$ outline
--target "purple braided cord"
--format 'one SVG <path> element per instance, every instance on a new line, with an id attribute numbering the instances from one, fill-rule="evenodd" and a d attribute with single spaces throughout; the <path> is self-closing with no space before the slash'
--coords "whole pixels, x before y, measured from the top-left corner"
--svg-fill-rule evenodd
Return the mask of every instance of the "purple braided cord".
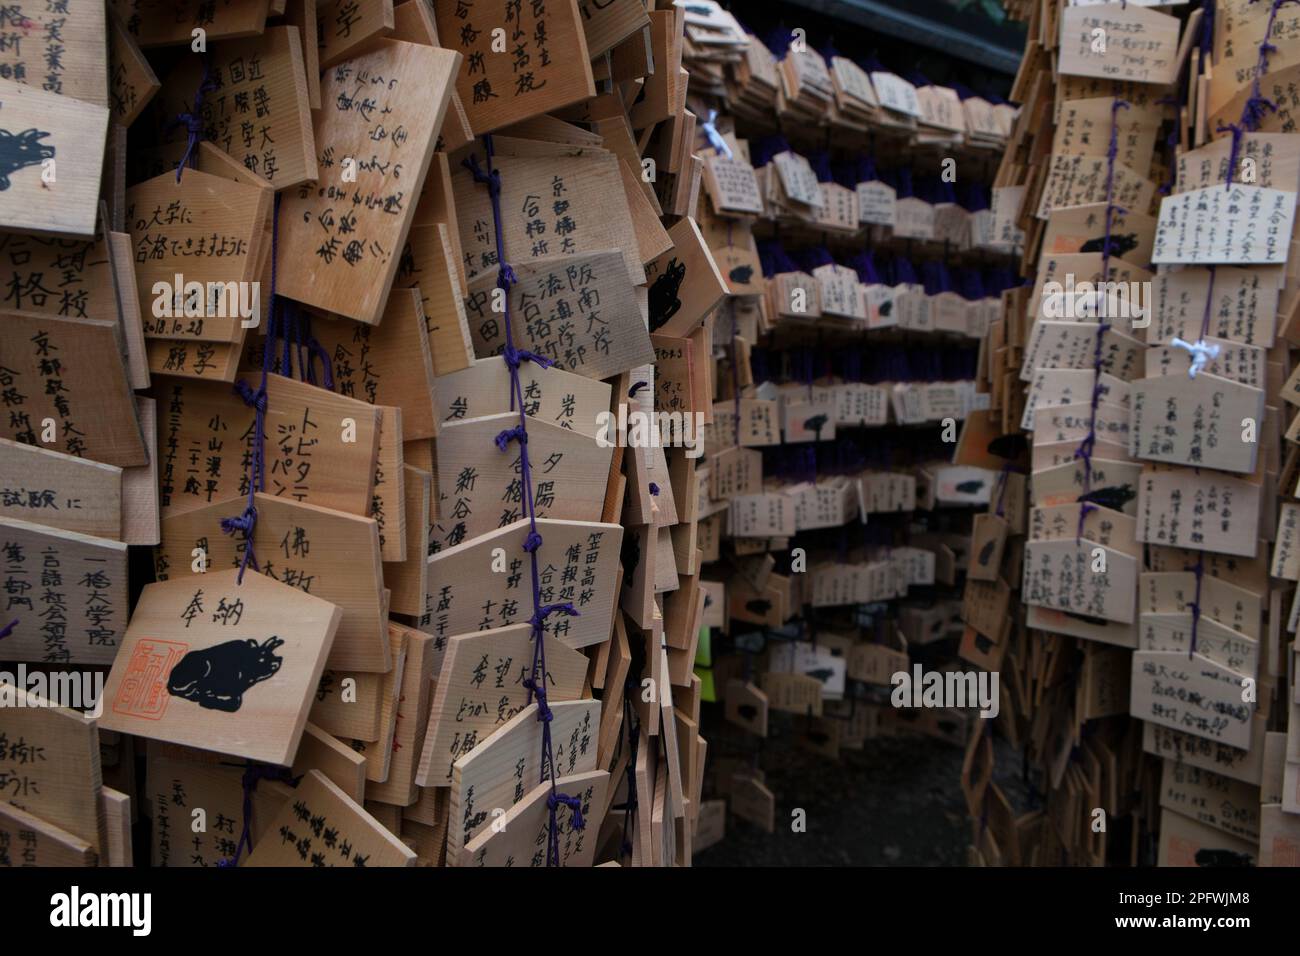
<path id="1" fill-rule="evenodd" d="M 543 725 L 540 782 L 550 781 L 547 866 L 560 866 L 557 810 L 561 804 L 570 808 L 573 829 L 582 830 L 585 826 L 580 799 L 557 792 L 551 729 L 552 713 L 548 704 L 544 622 L 554 612 L 576 617 L 579 613 L 571 603 L 542 605 L 538 551 L 543 541 L 537 527 L 528 447 L 524 395 L 519 373 L 520 364 L 527 360 L 548 369 L 553 363 L 545 357 L 514 347 L 509 290 L 518 281 L 505 257 L 501 208 L 501 178 L 493 163 L 494 153 L 491 135 L 484 135 L 486 173 L 473 154 L 463 162 L 476 182 L 487 186 L 493 212 L 499 271 L 496 285 L 504 292 L 506 344 L 502 354 L 511 376 L 511 407 L 518 409 L 519 425 L 496 436 L 498 447 L 504 450 L 512 440 L 518 442 L 523 501 L 530 529 L 522 548 L 529 554 L 534 614 L 530 618 L 534 647 L 531 677 L 524 682 L 530 704 L 535 696 L 538 704 L 538 719 Z"/>

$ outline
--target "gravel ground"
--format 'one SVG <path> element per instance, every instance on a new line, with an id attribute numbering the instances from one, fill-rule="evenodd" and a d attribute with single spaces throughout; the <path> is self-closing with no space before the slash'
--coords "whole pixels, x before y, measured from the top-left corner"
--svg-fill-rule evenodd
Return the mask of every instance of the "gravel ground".
<path id="1" fill-rule="evenodd" d="M 964 866 L 969 827 L 960 786 L 962 749 L 928 737 L 890 737 L 868 740 L 862 750 L 842 750 L 839 763 L 797 748 L 791 735 L 775 735 L 764 744 L 761 765 L 776 799 L 776 832 L 771 835 L 729 813 L 725 839 L 694 856 L 695 866 Z M 791 831 L 792 809 L 802 807 L 807 813 L 807 832 L 797 833 Z"/>

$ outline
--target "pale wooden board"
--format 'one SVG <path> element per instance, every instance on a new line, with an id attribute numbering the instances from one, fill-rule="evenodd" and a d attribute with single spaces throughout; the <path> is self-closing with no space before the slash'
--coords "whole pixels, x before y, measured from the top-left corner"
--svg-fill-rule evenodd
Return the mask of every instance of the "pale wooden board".
<path id="1" fill-rule="evenodd" d="M 519 442 L 509 442 L 503 452 L 494 441 L 499 434 L 519 426 L 519 412 L 444 423 L 437 444 L 440 521 L 435 524 L 434 536 L 438 544 L 445 549 L 518 521 L 526 514 L 519 468 Z M 600 519 L 612 449 L 580 433 L 535 418 L 527 428 L 534 512 L 538 517 L 577 521 L 594 521 Z"/>
<path id="2" fill-rule="evenodd" d="M 371 510 L 374 472 L 379 436 L 380 409 L 280 375 L 269 375 L 265 423 L 266 493 L 365 516 Z M 161 378 L 154 383 L 154 396 L 159 404 L 158 441 L 160 474 L 160 503 L 164 517 L 246 493 L 244 450 L 253 429 L 254 412 L 223 383 Z M 355 422 L 355 441 L 344 442 L 345 420 Z M 197 462 L 190 456 L 199 451 Z"/>
<path id="3" fill-rule="evenodd" d="M 156 448 L 150 447 L 150 464 L 124 469 L 122 473 L 122 540 L 129 545 L 155 546 L 160 542 L 160 513 L 159 502 L 158 457 Z M 137 395 L 135 399 L 143 433 L 148 436 L 156 435 L 157 428 L 157 404 L 153 398 Z"/>
<path id="4" fill-rule="evenodd" d="M 488 736 L 527 706 L 528 692 L 521 683 L 531 675 L 533 662 L 532 625 L 521 624 L 490 630 L 455 635 L 448 640 L 433 700 L 416 782 L 422 787 L 444 787 L 452 785 L 454 761 L 470 752 Z M 585 656 L 548 638 L 546 645 L 548 699 L 551 703 L 578 698 L 582 694 L 587 667 Z"/>
<path id="5" fill-rule="evenodd" d="M 331 669 L 386 673 L 392 663 L 386 649 L 383 583 L 377 526 L 371 519 L 263 494 L 255 497 L 258 516 L 254 534 L 254 551 L 263 574 L 338 606 L 342 615 L 327 663 Z M 155 572 L 158 580 L 178 580 L 202 587 L 205 572 L 194 572 L 193 548 L 202 548 L 206 553 L 206 574 L 239 567 L 245 548 L 243 533 L 226 534 L 221 531 L 221 519 L 240 516 L 248 501 L 239 497 L 167 517 L 162 520 L 162 541 L 155 553 Z"/>
<path id="6" fill-rule="evenodd" d="M 48 445 L 56 450 L 122 467 L 146 464 L 149 460 L 121 353 L 117 321 L 57 317 L 23 312 L 0 313 L 0 354 L 4 354 L 4 372 L 0 374 L 0 386 L 6 390 L 8 410 L 5 435 L 28 444 L 44 444 L 44 419 L 52 419 L 53 441 Z"/>
<path id="7" fill-rule="evenodd" d="M 384 674 L 373 672 L 345 672 L 326 670 L 319 683 L 311 705 L 310 720 L 328 732 L 342 739 L 378 739 L 382 705 Z"/>
<path id="8" fill-rule="evenodd" d="M 227 177 L 187 167 L 179 183 L 174 172 L 168 172 L 126 190 L 126 227 L 131 237 L 140 307 L 146 338 L 239 344 L 260 308 L 246 283 L 259 280 L 259 259 L 273 200 L 269 189 L 236 182 Z M 209 283 L 221 283 L 221 302 L 209 302 Z M 192 282 L 203 286 L 196 300 L 184 288 Z M 244 304 L 252 315 L 244 319 L 239 313 Z"/>
<path id="9" fill-rule="evenodd" d="M 133 389 L 149 388 L 150 380 L 149 356 L 144 333 L 130 237 L 128 233 L 110 232 L 109 237 L 109 247 L 116 286 L 116 295 L 121 327 L 126 349 L 126 360 L 130 384 Z"/>
<path id="10" fill-rule="evenodd" d="M 102 665 L 111 663 L 123 641 L 128 616 L 127 545 L 115 540 L 90 536 L 11 518 L 0 518 L 0 574 L 4 575 L 6 595 L 0 617 L 18 622 L 5 643 L 4 654 L 12 660 Z"/>
<path id="11" fill-rule="evenodd" d="M 547 800 L 551 793 L 551 783 L 535 786 L 524 799 L 509 809 L 501 818 L 504 828 L 497 832 L 491 826 L 466 845 L 463 865 L 477 867 L 543 867 L 547 865 L 547 842 L 549 830 L 549 815 Z M 558 792 L 579 798 L 585 825 L 583 830 L 574 830 L 572 811 L 564 806 L 557 811 L 557 824 L 560 866 L 589 867 L 593 861 L 601 820 L 595 810 L 603 805 L 610 777 L 607 771 L 598 770 L 558 778 L 555 782 Z"/>
<path id="12" fill-rule="evenodd" d="M 456 88 L 475 136 L 590 98 L 596 93 L 577 2 L 570 0 L 524 6 L 507 0 L 481 0 L 471 8 L 459 6 L 455 0 L 435 0 L 433 5 L 440 40 L 465 58 L 467 65 L 457 76 Z M 494 27 L 504 29 L 513 55 L 502 55 L 491 50 Z M 518 65 L 521 57 L 528 57 L 521 69 Z"/>
<path id="13" fill-rule="evenodd" d="M 154 71 L 120 17 L 115 11 L 110 11 L 108 18 L 108 57 L 109 73 L 108 103 L 116 123 L 128 128 L 151 101 L 161 85 Z"/>
<path id="14" fill-rule="evenodd" d="M 317 19 L 319 42 L 319 69 L 323 70 L 373 49 L 377 42 L 394 31 L 394 0 L 320 0 L 317 11 Z"/>
<path id="15" fill-rule="evenodd" d="M 133 853 L 131 823 L 132 815 L 129 795 L 105 786 L 101 790 L 100 798 L 105 821 L 105 858 L 100 864 L 112 867 L 133 867 Z"/>
<path id="16" fill-rule="evenodd" d="M 437 437 L 437 427 L 433 399 L 434 375 L 430 344 L 418 294 L 411 290 L 395 289 L 390 295 L 381 325 L 374 327 L 344 319 L 313 322 L 312 333 L 330 355 L 335 391 L 342 395 L 378 405 L 400 406 L 402 413 L 402 441 Z"/>
<path id="17" fill-rule="evenodd" d="M 151 815 L 150 865 L 154 867 L 192 868 L 216 866 L 234 857 L 244 824 L 244 763 L 182 748 L 160 748 L 150 745 L 143 799 Z M 290 799 L 293 791 L 287 784 L 277 780 L 259 780 L 251 795 L 250 839 L 254 848 L 260 843 L 275 813 Z M 203 810 L 204 830 L 197 832 L 195 810 Z"/>
<path id="18" fill-rule="evenodd" d="M 287 0 L 286 5 L 285 21 L 299 30 L 304 53 L 304 68 L 308 84 L 310 109 L 321 109 L 320 88 L 320 75 L 318 33 L 318 0 Z"/>
<path id="19" fill-rule="evenodd" d="M 381 709 L 377 736 L 367 739 L 354 739 L 349 742 L 353 749 L 367 758 L 366 776 L 369 782 L 381 783 L 387 780 L 391 763 L 396 726 L 398 701 L 404 677 L 406 662 L 408 629 L 391 624 L 388 629 L 388 642 L 392 667 L 381 679 Z"/>
<path id="20" fill-rule="evenodd" d="M 394 282 L 395 288 L 414 288 L 418 293 L 435 375 L 440 376 L 469 366 L 475 358 L 466 318 L 463 288 L 458 277 L 457 260 L 450 231 L 443 222 L 429 224 L 415 223 L 410 229 Z M 430 183 L 438 177 L 437 163 L 427 176 Z"/>
<path id="21" fill-rule="evenodd" d="M 18 311 L 74 318 L 107 320 L 116 324 L 119 318 L 118 303 L 114 280 L 114 262 L 101 229 L 93 239 L 79 239 L 16 233 L 0 234 L 0 259 L 9 277 L 6 281 L 5 307 Z"/>
<path id="22" fill-rule="evenodd" d="M 502 230 L 506 261 L 521 267 L 536 259 L 558 255 L 567 256 L 616 249 L 622 252 L 629 279 L 635 285 L 643 283 L 645 275 L 622 184 L 617 155 L 603 150 L 585 150 L 575 157 L 497 155 L 493 164 L 501 179 Z M 485 273 L 495 277 L 497 271 L 495 234 L 493 228 L 479 228 L 479 223 L 493 223 L 491 202 L 486 187 L 475 183 L 469 171 L 456 171 L 452 177 L 468 283 Z M 536 221 L 544 223 L 546 233 L 536 234 Z"/>
<path id="23" fill-rule="evenodd" d="M 109 729 L 281 765 L 290 765 L 299 744 L 309 707 L 342 614 L 336 606 L 261 575 L 249 573 L 237 584 L 237 571 L 213 571 L 197 582 L 182 579 L 149 584 L 143 591 L 104 690 L 107 705 L 100 723 Z M 196 680 L 193 668 L 213 665 L 211 673 Z M 236 709 L 215 709 L 181 694 L 188 693 L 207 703 Z"/>
<path id="24" fill-rule="evenodd" d="M 414 616 L 421 614 L 428 588 L 428 565 L 427 561 L 431 524 L 431 506 L 433 490 L 432 474 L 404 463 L 404 481 L 406 536 L 405 558 L 401 561 L 384 561 L 383 582 L 390 590 L 390 612 Z M 404 447 L 404 460 L 407 454 Z"/>
<path id="25" fill-rule="evenodd" d="M 313 770 L 307 773 L 291 798 L 271 822 L 268 834 L 253 851 L 243 865 L 258 867 L 311 866 L 415 866 L 416 854 L 320 772 Z"/>
<path id="26" fill-rule="evenodd" d="M 590 57 L 595 58 L 610 50 L 624 40 L 648 27 L 650 22 L 643 3 L 638 0 L 610 0 L 604 3 L 580 4 L 579 9 L 582 14 L 582 26 Z"/>
<path id="27" fill-rule="evenodd" d="M 227 0 L 214 4 L 208 0 L 109 0 L 141 47 L 177 45 L 191 45 L 193 29 L 201 28 L 205 31 L 208 42 L 223 38 L 247 36 L 262 33 L 270 7 L 270 0 Z"/>
<path id="28" fill-rule="evenodd" d="M 391 760 L 386 781 L 368 785 L 368 796 L 371 800 L 405 807 L 417 799 L 415 776 L 428 723 L 434 686 L 433 681 L 440 658 L 436 655 L 433 636 L 390 622 L 390 630 L 404 631 L 407 641 L 407 656 L 397 705 L 396 728 L 393 736 Z"/>
<path id="29" fill-rule="evenodd" d="M 6 78 L 14 78 L 33 87 L 103 107 L 109 106 L 105 5 L 95 0 L 70 0 L 61 4 L 41 3 L 19 4 L 10 8 L 6 20 L 7 39 L 4 52 L 0 52 L 0 68 Z"/>
<path id="30" fill-rule="evenodd" d="M 68 832 L 102 854 L 105 847 L 100 799 L 102 777 L 96 722 L 73 710 L 54 706 L 18 685 L 5 685 L 4 732 L 12 743 L 0 756 L 0 780 L 5 780 L 4 799 L 8 804 L 39 816 L 44 821 Z"/>
<path id="31" fill-rule="evenodd" d="M 355 802 L 362 803 L 366 797 L 366 777 L 367 757 L 309 721 L 305 726 L 304 733 L 291 772 L 294 777 L 300 776 L 312 769 L 318 770 L 334 783 Z"/>
<path id="32" fill-rule="evenodd" d="M 378 444 L 371 504 L 368 514 L 375 519 L 378 529 L 381 558 L 388 561 L 402 560 L 406 555 L 405 478 L 402 456 L 403 448 L 400 438 L 402 430 L 402 409 L 395 406 L 375 406 L 381 413 L 381 426 Z"/>
<path id="33" fill-rule="evenodd" d="M 511 329 L 515 346 L 546 357 L 559 368 L 593 379 L 604 379 L 652 361 L 648 335 L 637 304 L 637 290 L 628 277 L 622 251 L 613 249 L 563 256 L 550 256 L 520 263 L 514 270 L 518 282 L 510 290 Z M 477 357 L 500 355 L 506 344 L 505 315 L 495 309 L 496 273 L 486 270 L 470 281 L 464 308 Z"/>
<path id="34" fill-rule="evenodd" d="M 118 467 L 0 438 L 0 517 L 31 521 L 54 528 L 103 538 L 122 539 L 123 470 Z"/>
<path id="35" fill-rule="evenodd" d="M 91 844 L 71 833 L 15 806 L 0 803 L 0 845 L 5 848 L 0 854 L 0 869 L 12 867 L 91 867 L 97 865 L 97 854 Z"/>
<path id="36" fill-rule="evenodd" d="M 506 811 L 524 798 L 544 778 L 541 764 L 543 724 L 538 720 L 538 707 L 535 702 L 513 717 L 453 765 L 453 779 L 450 791 L 450 820 L 457 823 L 449 828 L 447 854 L 452 866 L 462 863 L 461 850 L 464 845 L 486 829 Z M 563 777 L 597 769 L 595 732 L 601 721 L 601 702 L 589 699 L 552 702 L 553 719 L 550 724 L 556 772 Z"/>
<path id="37" fill-rule="evenodd" d="M 301 38 L 292 25 L 267 28 L 260 36 L 221 42 L 211 46 L 207 66 L 209 80 L 218 86 L 204 97 L 201 112 L 204 141 L 213 143 L 241 165 L 281 189 L 316 180 L 318 171 Z M 205 61 L 201 57 L 187 56 L 165 78 L 159 100 L 162 121 L 192 111 L 195 92 L 203 80 Z"/>
<path id="38" fill-rule="evenodd" d="M 9 80 L 0 80 L 0 128 L 11 140 L 10 150 L 15 156 L 0 171 L 0 227 L 10 230 L 89 237 L 94 234 L 98 211 L 98 197 L 108 132 L 109 112 L 106 106 L 81 101 Z M 101 15 L 100 67 L 103 72 L 105 62 Z M 106 72 L 100 73 L 101 90 L 106 86 Z M 53 161 L 53 166 L 42 165 L 46 159 Z"/>
<path id="39" fill-rule="evenodd" d="M 459 56 L 445 50 L 384 39 L 375 50 L 327 73 L 322 86 L 322 109 L 315 114 L 314 135 L 317 151 L 333 158 L 316 183 L 283 196 L 279 256 L 296 267 L 279 278 L 278 292 L 292 298 L 372 325 L 380 322 L 411 222 L 414 201 L 424 181 L 451 90 L 451 78 L 460 66 Z M 343 182 L 343 159 L 356 158 L 355 182 Z M 344 213 L 334 195 L 375 200 L 348 204 Z M 401 127 L 405 136 L 397 137 L 388 132 Z"/>
<path id="40" fill-rule="evenodd" d="M 524 410 L 529 417 L 556 424 L 593 438 L 600 434 L 600 416 L 609 410 L 611 389 L 608 384 L 570 373 L 556 367 L 543 369 L 528 361 L 519 368 L 520 384 L 525 397 Z M 502 358 L 486 358 L 477 360 L 467 368 L 439 376 L 437 380 L 438 419 L 445 424 L 467 419 L 499 414 L 511 411 L 513 406 L 510 370 Z M 611 426 L 606 437 L 612 441 L 614 430 Z"/>
<path id="41" fill-rule="evenodd" d="M 527 520 L 429 556 L 429 591 L 418 627 L 445 641 L 450 636 L 488 627 L 502 627 L 529 619 L 533 612 L 529 579 L 529 560 L 522 547 L 530 530 Z M 541 583 L 543 604 L 572 601 L 580 615 L 552 614 L 545 623 L 547 635 L 570 647 L 581 648 L 609 638 L 624 528 L 614 524 L 536 519 L 543 543 L 537 552 L 540 567 L 554 566 L 559 573 Z M 565 566 L 581 567 L 575 587 L 559 581 Z M 504 548 L 506 572 L 493 572 L 493 550 Z"/>

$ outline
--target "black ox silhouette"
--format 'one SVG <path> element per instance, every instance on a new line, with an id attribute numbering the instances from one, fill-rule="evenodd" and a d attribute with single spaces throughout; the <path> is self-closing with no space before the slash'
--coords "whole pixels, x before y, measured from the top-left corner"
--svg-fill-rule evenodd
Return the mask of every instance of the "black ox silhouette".
<path id="1" fill-rule="evenodd" d="M 31 128 L 15 135 L 7 130 L 0 128 L 0 191 L 9 190 L 11 183 L 10 174 L 27 167 L 40 164 L 46 159 L 54 157 L 56 147 L 38 142 L 51 134 Z"/>

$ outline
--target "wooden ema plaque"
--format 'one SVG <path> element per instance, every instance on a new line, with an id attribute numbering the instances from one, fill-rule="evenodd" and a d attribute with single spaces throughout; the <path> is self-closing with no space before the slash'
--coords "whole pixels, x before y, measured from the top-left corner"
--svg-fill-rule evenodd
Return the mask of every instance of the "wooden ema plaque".
<path id="1" fill-rule="evenodd" d="M 542 724 L 538 719 L 538 708 L 536 702 L 526 707 L 453 765 L 449 820 L 458 824 L 449 827 L 447 853 L 454 866 L 461 862 L 461 848 L 486 829 L 507 810 L 525 798 L 537 780 L 541 779 Z M 551 733 L 556 770 L 562 777 L 596 770 L 596 735 L 601 719 L 601 702 L 589 699 L 551 702 Z"/>
<path id="2" fill-rule="evenodd" d="M 522 547 L 531 527 L 526 519 L 458 546 L 437 551 L 429 557 L 429 589 L 418 627 L 444 642 L 453 635 L 505 626 L 529 620 L 533 612 L 529 560 Z M 538 518 L 536 524 L 544 542 L 538 550 L 542 604 L 572 602 L 579 615 L 552 614 L 545 623 L 547 636 L 575 650 L 609 639 L 624 536 L 622 525 Z M 504 556 L 494 553 L 504 548 Z"/>
<path id="3" fill-rule="evenodd" d="M 511 807 L 500 819 L 503 825 L 500 830 L 490 826 L 466 845 L 463 865 L 475 867 L 546 866 L 549 831 L 548 799 L 551 792 L 550 781 L 534 788 L 525 799 Z M 611 775 L 606 771 L 597 770 L 558 778 L 555 782 L 557 791 L 580 799 L 585 825 L 582 830 L 575 829 L 573 812 L 566 806 L 557 810 L 557 832 L 559 844 L 559 865 L 565 867 L 590 867 L 596 848 L 596 839 L 602 821 L 597 809 L 604 806 Z"/>
<path id="4" fill-rule="evenodd" d="M 520 624 L 491 630 L 453 636 L 448 642 L 438 678 L 416 782 L 423 787 L 449 787 L 454 780 L 453 764 L 528 706 L 528 691 L 522 682 L 531 677 L 534 651 L 531 624 Z M 546 648 L 548 700 L 552 703 L 577 699 L 582 693 L 588 665 L 584 655 L 548 638 Z"/>
<path id="5" fill-rule="evenodd" d="M 266 493 L 363 516 L 371 513 L 381 409 L 283 376 L 269 375 L 264 433 Z M 161 478 L 159 493 L 163 517 L 247 494 L 246 448 L 252 437 L 254 413 L 226 384 L 161 377 L 153 387 L 159 406 L 157 445 Z"/>
<path id="6" fill-rule="evenodd" d="M 52 528 L 105 538 L 122 539 L 122 512 L 123 470 L 117 467 L 0 438 L 0 517 L 38 522 Z"/>
<path id="7" fill-rule="evenodd" d="M 122 345 L 116 320 L 82 319 L 23 312 L 0 313 L 0 386 L 6 398 L 3 437 L 124 468 L 148 464 L 150 458 L 141 433 L 135 402 L 121 361 Z"/>
<path id="8" fill-rule="evenodd" d="M 507 413 L 443 424 L 437 443 L 440 521 L 435 524 L 435 538 L 444 549 L 511 524 L 524 516 L 524 493 L 518 442 L 510 441 L 503 450 L 496 443 L 497 435 L 519 426 L 519 413 Z M 611 442 L 604 446 L 576 431 L 533 418 L 527 427 L 533 502 L 537 517 L 593 522 L 601 517 L 613 447 Z"/>
<path id="9" fill-rule="evenodd" d="M 342 617 L 327 661 L 330 669 L 385 672 L 391 663 L 387 650 L 383 579 L 377 527 L 375 520 L 264 494 L 254 496 L 258 514 L 253 548 L 262 574 L 340 607 Z M 221 531 L 221 520 L 241 515 L 248 499 L 240 497 L 167 517 L 162 521 L 162 542 L 154 554 L 157 580 L 180 579 L 201 586 L 204 573 L 239 567 L 246 547 L 242 532 L 231 535 Z M 201 549 L 206 566 L 193 556 L 194 549 Z M 207 571 L 194 572 L 196 562 Z"/>
<path id="10" fill-rule="evenodd" d="M 9 743 L 0 753 L 0 803 L 38 817 L 54 829 L 45 833 L 51 843 L 85 854 L 84 846 L 97 853 L 104 849 L 103 820 L 99 803 L 102 778 L 98 735 L 95 721 L 74 710 L 58 707 L 20 686 L 6 683 L 0 686 L 4 703 L 3 735 Z M 11 852 L 20 852 L 21 844 L 9 847 Z M 0 830 L 14 824 L 0 821 Z M 26 817 L 9 817 L 23 823 Z"/>
<path id="11" fill-rule="evenodd" d="M 271 822 L 266 834 L 243 864 L 252 867 L 413 867 L 416 863 L 416 854 L 318 770 L 310 770 Z"/>
<path id="12" fill-rule="evenodd" d="M 200 580 L 180 579 L 148 585 L 143 591 L 105 688 L 104 728 L 284 766 L 293 762 L 307 717 L 311 696 L 315 691 L 343 612 L 336 606 L 261 575 L 247 573 L 240 585 L 237 571 L 213 571 Z"/>
<path id="13" fill-rule="evenodd" d="M 4 653 L 8 659 L 66 664 L 108 665 L 114 660 L 128 627 L 127 544 L 22 520 L 0 517 L 0 574 L 4 580 L 3 625 L 16 620 L 14 629 L 5 640 Z"/>
<path id="14" fill-rule="evenodd" d="M 372 51 L 326 70 L 321 91 L 322 107 L 314 116 L 314 139 L 321 168 L 317 180 L 286 193 L 282 201 L 279 257 L 294 266 L 278 279 L 279 294 L 371 325 L 380 323 L 448 103 L 452 78 L 461 66 L 461 56 L 448 50 L 385 39 Z"/>
<path id="15" fill-rule="evenodd" d="M 108 106 L 85 102 L 7 79 L 0 79 L 0 141 L 7 141 L 6 158 L 0 164 L 0 227 L 12 231 L 89 237 L 94 234 L 99 206 L 99 191 L 109 119 Z M 101 32 L 99 63 L 104 70 L 103 36 Z M 106 72 L 100 72 L 100 87 L 106 82 Z"/>

